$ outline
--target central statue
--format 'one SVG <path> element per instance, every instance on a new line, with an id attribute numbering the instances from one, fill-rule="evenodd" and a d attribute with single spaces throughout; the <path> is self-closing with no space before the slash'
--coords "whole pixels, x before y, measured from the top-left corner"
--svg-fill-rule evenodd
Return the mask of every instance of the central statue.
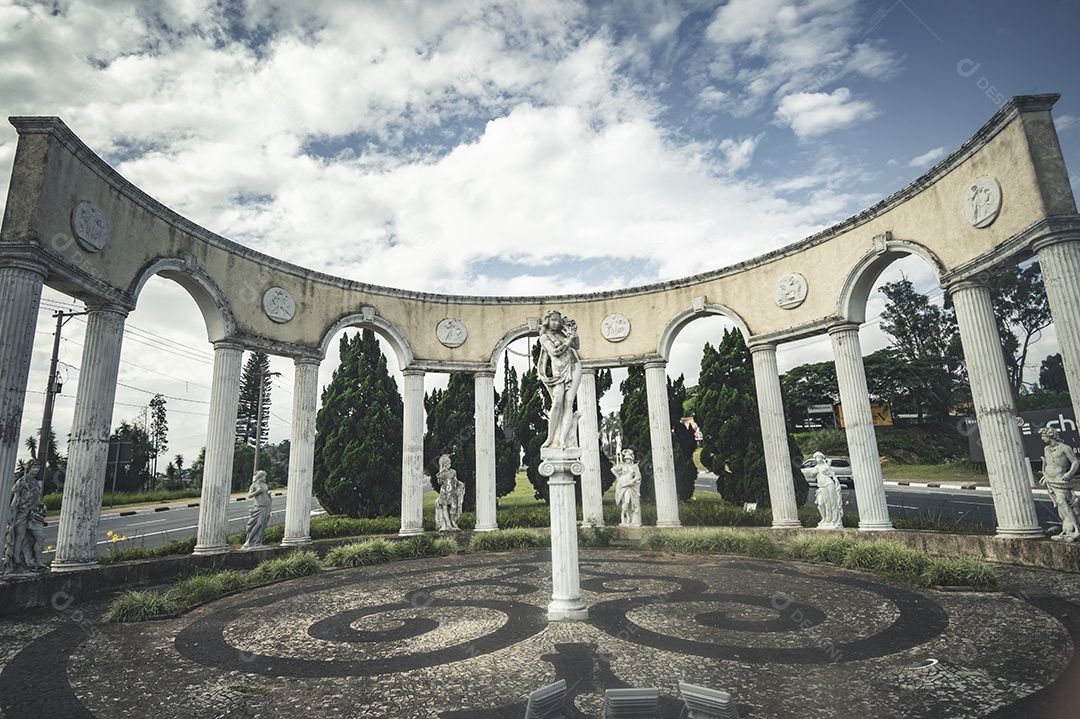
<path id="1" fill-rule="evenodd" d="M 551 407 L 548 419 L 548 436 L 542 447 L 547 448 L 565 448 L 578 446 L 575 429 L 577 413 L 573 412 L 573 405 L 582 376 L 582 365 L 576 351 L 580 344 L 575 320 L 563 317 L 557 310 L 550 310 L 545 315 L 540 325 L 539 339 L 540 351 L 537 360 L 537 371 L 551 398 Z"/>

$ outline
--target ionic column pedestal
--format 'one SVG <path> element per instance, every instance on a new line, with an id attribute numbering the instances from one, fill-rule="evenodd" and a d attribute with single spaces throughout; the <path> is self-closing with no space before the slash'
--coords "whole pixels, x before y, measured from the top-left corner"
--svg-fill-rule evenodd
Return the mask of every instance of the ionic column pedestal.
<path id="1" fill-rule="evenodd" d="M 476 473 L 476 519 L 475 532 L 485 532 L 497 530 L 495 474 L 495 445 L 494 374 L 486 372 L 474 374 L 475 400 L 475 451 Z"/>
<path id="2" fill-rule="evenodd" d="M 71 433 L 68 444 L 68 460 L 59 525 L 56 555 L 51 567 L 54 572 L 76 571 L 93 568 L 97 565 L 96 533 L 99 521 L 104 487 L 110 430 L 118 373 L 126 311 L 115 308 L 91 309 L 87 318 L 87 327 Z"/>
<path id="3" fill-rule="evenodd" d="M 579 448 L 542 448 L 539 473 L 548 478 L 551 531 L 552 580 L 552 600 L 548 607 L 548 621 L 569 620 L 584 620 L 588 618 L 588 609 L 582 598 L 579 573 L 575 491 L 575 475 L 580 476 L 584 470 Z"/>
<path id="4" fill-rule="evenodd" d="M 199 515 L 197 541 L 194 554 L 214 554 L 227 552 L 228 503 L 230 498 L 236 427 L 243 349 L 238 345 L 219 341 L 215 346 L 212 390 Z"/>
<path id="5" fill-rule="evenodd" d="M 596 379 L 595 370 L 584 368 L 577 396 L 578 409 L 581 415 L 578 430 L 579 444 L 582 451 L 582 506 L 582 527 L 604 527 L 602 498 L 599 440 L 599 433 L 596 408 Z"/>
<path id="6" fill-rule="evenodd" d="M 961 283 L 949 288 L 954 304 L 991 488 L 998 525 L 997 535 L 1003 537 L 1040 538 L 1045 536 L 1039 527 L 1024 459 L 1022 441 L 1016 421 L 1016 409 L 1007 374 L 988 285 L 976 283 Z"/>
<path id="7" fill-rule="evenodd" d="M 400 536 L 423 534 L 423 516 L 422 485 L 424 481 L 423 475 L 424 397 L 424 372 L 416 370 L 404 370 L 402 480 L 402 502 Z"/>
<path id="8" fill-rule="evenodd" d="M 860 519 L 859 528 L 865 531 L 894 530 L 889 515 L 874 428 L 863 364 L 858 324 L 842 324 L 829 329 L 833 347 L 834 359 L 843 409 L 845 430 L 853 472 Z"/>
<path id="9" fill-rule="evenodd" d="M 290 443 L 288 486 L 283 545 L 301 545 L 310 543 L 310 524 L 313 475 L 314 445 L 318 396 L 318 372 L 320 361 L 315 359 L 301 358 L 294 361 L 294 397 Z"/>
<path id="10" fill-rule="evenodd" d="M 800 527 L 795 496 L 786 422 L 776 359 L 776 346 L 771 344 L 751 346 L 757 397 L 759 418 L 761 426 L 773 520 L 772 527 Z"/>
<path id="11" fill-rule="evenodd" d="M 1080 417 L 1080 238 L 1066 237 L 1035 243 L 1046 292 L 1060 349 L 1075 416 Z"/>
<path id="12" fill-rule="evenodd" d="M 11 430 L 0 432 L 0 531 L 4 531 L 8 524 L 15 469 L 20 448 L 20 439 L 18 429 L 21 425 L 43 282 L 48 269 L 38 264 L 7 259 L 0 269 L 0 342 L 0 426 Z M 43 466 L 38 477 L 44 478 L 45 470 Z"/>
<path id="13" fill-rule="evenodd" d="M 671 423 L 666 376 L 666 363 L 661 361 L 646 363 L 645 370 L 650 430 L 651 450 L 654 479 L 654 489 L 657 512 L 657 527 L 681 527 L 678 511 L 678 501 L 672 443 Z"/>

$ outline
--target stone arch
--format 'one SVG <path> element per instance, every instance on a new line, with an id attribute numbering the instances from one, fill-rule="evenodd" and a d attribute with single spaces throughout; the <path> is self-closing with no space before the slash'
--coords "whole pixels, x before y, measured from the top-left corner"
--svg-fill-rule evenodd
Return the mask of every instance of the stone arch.
<path id="1" fill-rule="evenodd" d="M 657 352 L 666 362 L 670 357 L 670 352 L 676 338 L 682 328 L 694 320 L 707 315 L 721 315 L 732 321 L 743 336 L 748 341 L 751 335 L 745 321 L 734 311 L 723 305 L 695 299 L 693 306 L 684 310 L 671 319 L 662 331 L 658 344 Z"/>
<path id="2" fill-rule="evenodd" d="M 837 315 L 845 320 L 858 324 L 865 322 L 865 311 L 870 292 L 882 271 L 895 261 L 909 255 L 915 255 L 923 259 L 933 270 L 939 282 L 945 271 L 945 266 L 933 252 L 921 244 L 913 241 L 885 239 L 884 241 L 875 241 L 875 249 L 860 259 L 850 270 L 838 298 Z"/>
<path id="3" fill-rule="evenodd" d="M 496 345 L 489 359 L 490 367 L 492 371 L 496 370 L 499 359 L 505 350 L 515 341 L 524 337 L 537 334 L 538 329 L 532 329 L 527 325 L 522 325 L 508 331 Z"/>
<path id="4" fill-rule="evenodd" d="M 414 359 L 414 355 L 410 343 L 403 333 L 392 323 L 376 314 L 368 308 L 364 308 L 358 313 L 351 313 L 340 318 L 323 333 L 319 346 L 320 355 L 325 358 L 331 339 L 339 332 L 350 327 L 358 327 L 362 329 L 372 329 L 390 344 L 395 353 L 401 370 L 407 369 Z"/>
<path id="5" fill-rule="evenodd" d="M 147 281 L 155 275 L 159 275 L 176 283 L 183 287 L 195 301 L 203 317 L 209 342 L 215 342 L 235 334 L 236 324 L 230 303 L 225 293 L 209 274 L 197 267 L 191 259 L 179 258 L 160 258 L 149 263 L 140 270 L 129 289 L 131 296 L 137 299 Z"/>

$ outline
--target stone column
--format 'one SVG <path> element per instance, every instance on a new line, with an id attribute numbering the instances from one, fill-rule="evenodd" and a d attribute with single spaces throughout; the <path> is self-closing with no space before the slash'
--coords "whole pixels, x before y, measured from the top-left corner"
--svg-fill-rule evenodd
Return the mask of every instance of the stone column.
<path id="1" fill-rule="evenodd" d="M 582 477 L 582 526 L 586 527 L 593 526 L 604 527 L 600 465 L 599 433 L 596 408 L 596 377 L 594 369 L 583 369 L 582 381 L 579 386 L 577 397 L 578 408 L 581 415 L 578 428 L 579 444 L 582 451 L 583 472 Z"/>
<path id="2" fill-rule="evenodd" d="M 540 474 L 548 478 L 551 531 L 552 580 L 552 599 L 548 607 L 548 621 L 569 620 L 584 620 L 588 618 L 588 610 L 581 593 L 576 515 L 575 484 L 574 475 L 580 476 L 584 470 L 580 448 L 541 448 Z"/>
<path id="3" fill-rule="evenodd" d="M 677 527 L 681 525 L 678 513 L 678 501 L 675 475 L 670 414 L 666 376 L 666 361 L 654 361 L 646 364 L 645 369 L 655 496 L 657 512 L 657 527 Z"/>
<path id="4" fill-rule="evenodd" d="M 795 495 L 787 429 L 776 358 L 776 344 L 759 344 L 750 347 L 752 355 L 759 416 L 761 427 L 773 520 L 772 527 L 800 527 Z"/>
<path id="5" fill-rule="evenodd" d="M 424 407 L 424 380 L 425 376 L 423 370 L 403 370 L 404 385 L 403 404 L 402 500 L 400 536 L 423 534 L 423 497 Z"/>
<path id="6" fill-rule="evenodd" d="M 1021 437 L 1016 421 L 1017 413 L 1005 365 L 988 285 L 980 283 L 965 282 L 950 286 L 949 291 L 954 303 L 990 483 L 998 525 L 997 536 L 1031 538 L 1046 536 L 1039 527 L 1025 464 Z"/>
<path id="7" fill-rule="evenodd" d="M 859 529 L 866 531 L 893 530 L 889 516 L 880 464 L 880 460 L 870 405 L 857 324 L 845 323 L 829 328 L 843 411 L 845 430 L 854 479 L 860 518 Z"/>
<path id="8" fill-rule="evenodd" d="M 197 537 L 195 554 L 214 554 L 227 552 L 228 506 L 230 498 L 243 347 L 223 340 L 215 344 L 213 376 Z"/>
<path id="9" fill-rule="evenodd" d="M 476 517 L 475 532 L 497 531 L 495 482 L 494 389 L 494 372 L 486 371 L 474 374 L 475 400 L 474 404 L 475 434 L 476 489 Z"/>
<path id="10" fill-rule="evenodd" d="M 21 260 L 4 259 L 0 265 L 0 339 L 0 385 L 3 389 L 0 395 L 0 531 L 7 527 L 15 470 L 21 445 L 20 432 L 43 282 L 48 272 L 45 266 Z M 45 477 L 44 466 L 38 476 Z"/>
<path id="11" fill-rule="evenodd" d="M 1037 254 L 1058 340 L 1075 416 L 1080 417 L 1080 238 L 1074 237 L 1056 238 L 1034 243 Z"/>
<path id="12" fill-rule="evenodd" d="M 290 441 L 290 452 L 288 474 L 288 485 L 283 545 L 298 545 L 311 543 L 310 526 L 315 434 L 318 402 L 318 373 L 320 360 L 312 358 L 296 358 L 294 362 L 294 395 Z"/>
<path id="13" fill-rule="evenodd" d="M 110 307 L 88 307 L 87 326 L 71 432 L 68 443 L 68 460 L 58 532 L 56 555 L 51 567 L 54 572 L 76 571 L 95 567 L 97 563 L 96 531 L 99 523 L 105 479 L 109 439 L 126 313 L 122 308 Z"/>

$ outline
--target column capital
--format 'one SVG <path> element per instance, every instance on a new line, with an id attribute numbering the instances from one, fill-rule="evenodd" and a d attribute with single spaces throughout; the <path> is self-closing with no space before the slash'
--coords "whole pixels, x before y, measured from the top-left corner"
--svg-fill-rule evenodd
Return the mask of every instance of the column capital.
<path id="1" fill-rule="evenodd" d="M 667 365 L 667 361 L 663 359 L 656 360 L 650 360 L 644 363 L 645 369 L 657 369 L 657 368 L 666 370 Z"/>
<path id="2" fill-rule="evenodd" d="M 752 354 L 762 352 L 776 352 L 778 344 L 776 342 L 762 341 L 757 342 L 751 341 L 747 343 L 747 345 L 749 350 Z"/>
<path id="3" fill-rule="evenodd" d="M 858 333 L 860 325 L 857 323 L 844 320 L 828 326 L 827 328 L 827 332 L 830 336 L 850 332 Z"/>
<path id="4" fill-rule="evenodd" d="M 989 290 L 990 286 L 989 276 L 985 273 L 981 273 L 977 275 L 957 280 L 948 284 L 945 288 L 950 295 L 968 290 Z"/>
<path id="5" fill-rule="evenodd" d="M 1064 231 L 1046 235 L 1037 239 L 1032 242 L 1032 249 L 1037 253 L 1051 246 L 1062 244 L 1076 244 L 1080 247 L 1080 231 Z"/>
<path id="6" fill-rule="evenodd" d="M 219 340 L 212 343 L 214 347 L 215 351 L 220 349 L 223 350 L 233 349 L 242 351 L 246 351 L 246 346 L 235 340 L 227 338 L 225 339 Z"/>
<path id="7" fill-rule="evenodd" d="M 295 366 L 306 365 L 312 365 L 317 367 L 321 364 L 322 360 L 321 358 L 306 356 L 301 356 L 299 357 L 294 357 L 293 360 Z"/>
<path id="8" fill-rule="evenodd" d="M 89 301 L 85 303 L 87 313 L 111 313 L 120 315 L 125 319 L 132 309 L 115 303 L 104 300 L 99 301 Z"/>
<path id="9" fill-rule="evenodd" d="M 595 376 L 596 372 L 596 368 L 582 366 L 582 372 L 583 376 Z"/>
<path id="10" fill-rule="evenodd" d="M 406 368 L 402 370 L 403 376 L 410 377 L 408 376 L 416 377 L 414 376 L 424 377 L 426 374 L 424 370 L 415 368 Z"/>
<path id="11" fill-rule="evenodd" d="M 48 277 L 49 273 L 49 266 L 45 263 L 28 257 L 12 256 L 0 256 L 0 269 L 19 269 L 39 275 L 44 279 Z"/>
<path id="12" fill-rule="evenodd" d="M 495 370 L 491 368 L 486 368 L 481 370 L 477 370 L 473 372 L 474 377 L 480 378 L 481 377 L 494 379 Z"/>

